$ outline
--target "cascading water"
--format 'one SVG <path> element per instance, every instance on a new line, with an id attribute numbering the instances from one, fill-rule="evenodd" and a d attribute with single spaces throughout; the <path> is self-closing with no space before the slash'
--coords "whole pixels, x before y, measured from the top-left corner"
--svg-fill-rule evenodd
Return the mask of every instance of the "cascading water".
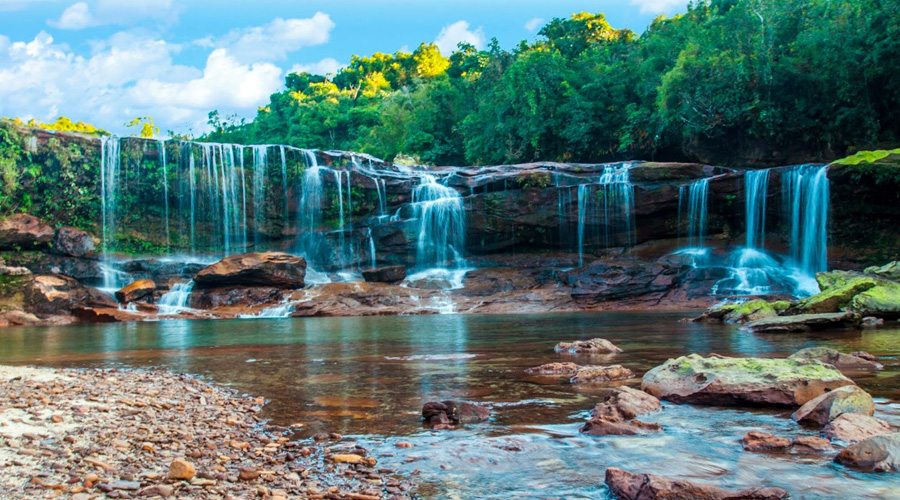
<path id="1" fill-rule="evenodd" d="M 766 209 L 769 179 L 769 170 L 745 171 L 745 198 L 746 220 L 746 240 L 745 247 L 753 249 L 764 249 Z"/>
<path id="2" fill-rule="evenodd" d="M 172 315 L 180 313 L 191 309 L 188 305 L 194 285 L 193 281 L 177 283 L 166 293 L 161 296 L 158 303 L 159 315 Z"/>
<path id="3" fill-rule="evenodd" d="M 254 170 L 253 183 L 253 203 L 254 221 L 257 228 L 261 227 L 265 218 L 264 208 L 265 204 L 266 188 L 266 178 L 268 163 L 268 146 L 252 146 Z M 254 238 L 255 245 L 259 245 L 261 241 L 261 234 L 256 230 Z M 284 160 L 282 163 L 284 169 Z"/>
<path id="4" fill-rule="evenodd" d="M 424 175 L 412 194 L 412 207 L 419 222 L 419 231 L 417 245 L 417 267 L 421 269 L 449 267 L 454 264 L 457 268 L 466 266 L 463 256 L 465 246 L 466 220 L 463 199 L 457 191 L 438 182 L 436 178 L 430 175 Z"/>
<path id="5" fill-rule="evenodd" d="M 707 227 L 708 207 L 709 179 L 704 178 L 693 182 L 690 186 L 688 191 L 688 247 L 703 247 Z"/>
<path id="6" fill-rule="evenodd" d="M 118 180 L 120 165 L 120 145 L 118 137 L 101 137 L 101 205 L 102 227 L 103 289 L 112 290 L 118 288 L 117 275 L 110 262 L 110 252 L 115 249 L 115 241 L 117 205 Z"/>
<path id="7" fill-rule="evenodd" d="M 634 196 L 634 187 L 630 180 L 630 171 L 633 164 L 607 165 L 597 182 L 577 186 L 578 208 L 578 223 L 577 227 L 578 243 L 579 265 L 584 265 L 584 249 L 591 237 L 588 231 L 589 221 L 596 221 L 603 229 L 594 238 L 606 248 L 619 244 L 629 247 L 635 243 Z"/>
<path id="8" fill-rule="evenodd" d="M 811 275 L 818 272 L 827 270 L 828 221 L 830 204 L 830 185 L 828 177 L 828 167 L 820 165 L 801 165 L 790 169 L 782 173 L 782 195 L 785 217 L 789 214 L 791 231 L 790 238 L 790 255 L 803 271 Z"/>

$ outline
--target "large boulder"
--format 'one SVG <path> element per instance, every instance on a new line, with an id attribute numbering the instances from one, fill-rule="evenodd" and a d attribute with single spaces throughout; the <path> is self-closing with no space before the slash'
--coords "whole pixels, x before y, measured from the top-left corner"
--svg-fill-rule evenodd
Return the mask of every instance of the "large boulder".
<path id="1" fill-rule="evenodd" d="M 678 403 L 717 405 L 771 405 L 800 406 L 825 393 L 854 383 L 832 367 L 816 361 L 793 360 L 789 359 L 704 357 L 695 354 L 670 360 L 646 373 L 643 378 L 642 389 L 652 395 Z"/>
<path id="2" fill-rule="evenodd" d="M 860 315 L 850 312 L 841 313 L 813 314 L 806 314 L 790 316 L 781 316 L 759 320 L 744 325 L 744 329 L 758 333 L 781 333 L 804 332 L 816 330 L 858 328 L 861 322 Z"/>
<path id="3" fill-rule="evenodd" d="M 757 488 L 739 491 L 731 491 L 708 485 L 647 474 L 638 474 L 629 472 L 616 468 L 607 468 L 605 481 L 611 492 L 620 500 L 782 500 L 788 498 L 788 494 L 785 490 L 778 488 Z"/>
<path id="4" fill-rule="evenodd" d="M 801 350 L 789 357 L 789 359 L 806 360 L 816 360 L 834 366 L 843 372 L 847 371 L 849 372 L 871 370 L 881 370 L 883 367 L 880 363 L 853 353 L 849 354 L 845 354 L 833 349 L 822 347 L 814 347 Z"/>
<path id="5" fill-rule="evenodd" d="M 380 268 L 366 270 L 362 271 L 363 278 L 367 282 L 394 283 L 398 283 L 405 279 L 407 275 L 407 270 L 405 266 L 389 266 Z"/>
<path id="6" fill-rule="evenodd" d="M 305 287 L 304 281 L 307 263 L 304 258 L 278 252 L 268 252 L 264 253 L 249 253 L 227 257 L 197 273 L 194 277 L 195 286 L 201 289 L 205 288 L 255 286 L 288 289 L 297 289 Z"/>
<path id="7" fill-rule="evenodd" d="M 756 299 L 737 304 L 725 304 L 716 306 L 699 317 L 694 319 L 693 322 L 730 323 L 743 323 L 756 321 L 768 318 L 776 317 L 791 305 L 787 302 L 783 301 L 769 302 L 762 299 Z"/>
<path id="8" fill-rule="evenodd" d="M 864 269 L 865 274 L 873 275 L 889 279 L 895 281 L 900 281 L 900 261 L 894 261 L 882 266 L 874 266 Z"/>
<path id="9" fill-rule="evenodd" d="M 609 301 L 633 300 L 659 300 L 669 291 L 679 286 L 683 279 L 683 273 L 687 268 L 676 267 L 654 263 L 637 264 L 633 263 L 621 264 L 610 264 L 598 261 L 584 267 L 570 271 L 565 279 L 572 288 L 571 295 L 574 300 L 584 306 L 590 306 Z"/>
<path id="10" fill-rule="evenodd" d="M 86 286 L 74 279 L 67 276 L 57 275 L 39 275 L 34 277 L 34 284 L 28 291 L 26 309 L 39 315 L 48 315 L 69 314 L 78 309 L 108 308 L 115 309 L 119 306 L 111 297 L 91 287 Z"/>
<path id="11" fill-rule="evenodd" d="M 835 439 L 849 443 L 855 443 L 874 436 L 890 433 L 892 429 L 888 423 L 882 420 L 866 415 L 858 413 L 845 413 L 831 421 L 823 430 L 823 434 L 831 439 Z"/>
<path id="12" fill-rule="evenodd" d="M 870 416 L 874 414 L 874 402 L 871 396 L 865 391 L 856 386 L 844 386 L 822 395 L 806 403 L 792 415 L 793 419 L 802 424 L 821 426 L 825 425 L 843 414 L 854 413 Z"/>
<path id="13" fill-rule="evenodd" d="M 889 282 L 885 282 L 877 286 L 869 289 L 853 297 L 850 303 L 849 309 L 863 316 L 870 316 L 895 318 L 900 317 L 900 284 Z"/>
<path id="14" fill-rule="evenodd" d="M 15 214 L 0 222 L 0 249 L 21 249 L 26 250 L 45 247 L 53 240 L 55 232 L 53 228 L 36 217 L 25 214 Z"/>
<path id="15" fill-rule="evenodd" d="M 560 352 L 566 352 L 572 354 L 611 354 L 623 352 L 622 350 L 606 339 L 598 338 L 585 341 L 579 341 L 558 343 L 555 347 L 555 351 Z"/>
<path id="16" fill-rule="evenodd" d="M 880 472 L 900 472 L 900 433 L 894 433 L 878 435 L 863 440 L 851 445 L 840 452 L 836 458 L 836 461 L 847 466 L 867 471 Z"/>
<path id="17" fill-rule="evenodd" d="M 92 236 L 85 231 L 76 228 L 68 227 L 64 227 L 57 230 L 53 243 L 52 253 L 80 258 L 86 258 L 95 256 L 95 246 Z"/>
<path id="18" fill-rule="evenodd" d="M 879 281 L 869 276 L 858 276 L 827 288 L 820 293 L 801 301 L 789 310 L 789 314 L 812 314 L 835 313 L 845 310 L 855 296 L 877 286 Z"/>
<path id="19" fill-rule="evenodd" d="M 156 283 L 154 281 L 145 279 L 146 280 L 138 280 L 115 292 L 115 296 L 118 301 L 125 304 L 139 300 L 151 294 L 156 291 L 157 287 Z"/>

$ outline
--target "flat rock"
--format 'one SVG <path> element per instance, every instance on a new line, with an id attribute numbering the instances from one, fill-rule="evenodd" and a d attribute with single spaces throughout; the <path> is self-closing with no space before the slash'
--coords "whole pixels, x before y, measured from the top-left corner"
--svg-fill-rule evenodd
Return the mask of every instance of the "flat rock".
<path id="1" fill-rule="evenodd" d="M 788 438 L 767 433 L 761 432 L 750 432 L 744 436 L 741 442 L 743 449 L 752 452 L 783 452 L 792 451 L 796 453 L 809 453 L 826 451 L 832 448 L 829 441 L 822 438 L 811 436 L 799 436 L 792 438 Z"/>
<path id="2" fill-rule="evenodd" d="M 754 321 L 743 326 L 746 330 L 758 333 L 782 333 L 803 332 L 815 330 L 857 328 L 860 324 L 860 315 L 850 312 L 815 314 L 805 314 L 790 316 L 781 316 Z"/>
<path id="3" fill-rule="evenodd" d="M 703 357 L 693 354 L 668 361 L 646 373 L 643 378 L 642 389 L 651 395 L 678 403 L 717 405 L 771 405 L 800 406 L 825 393 L 854 383 L 832 367 L 815 361 L 763 358 L 743 358 Z"/>
<path id="4" fill-rule="evenodd" d="M 235 286 L 240 287 L 252 287 L 256 286 L 289 289 L 296 289 L 303 288 L 307 263 L 304 258 L 278 252 L 268 252 L 264 253 L 252 253 L 230 256 L 202 270 L 194 276 L 195 286 L 199 288 L 209 288 Z"/>
<path id="5" fill-rule="evenodd" d="M 556 363 L 551 363 L 531 368 L 525 370 L 526 373 L 532 375 L 560 375 L 571 376 L 578 372 L 582 367 L 574 363 L 568 362 L 560 362 Z"/>
<path id="6" fill-rule="evenodd" d="M 629 472 L 616 468 L 607 468 L 605 481 L 612 493 L 620 500 L 782 500 L 788 498 L 788 493 L 780 488 L 759 488 L 737 491 L 731 491 L 708 485 L 647 474 L 638 474 Z"/>
<path id="7" fill-rule="evenodd" d="M 894 432 L 870 437 L 851 445 L 840 452 L 835 460 L 846 466 L 866 471 L 879 472 L 900 472 L 900 433 Z"/>
<path id="8" fill-rule="evenodd" d="M 582 366 L 570 380 L 571 383 L 577 385 L 599 383 L 634 378 L 635 375 L 633 371 L 620 365 L 613 365 L 609 366 Z"/>
<path id="9" fill-rule="evenodd" d="M 612 389 L 600 402 L 595 405 L 592 416 L 623 420 L 632 419 L 638 416 L 653 413 L 659 411 L 661 407 L 659 399 L 643 391 L 624 386 Z"/>
<path id="10" fill-rule="evenodd" d="M 42 222 L 39 218 L 26 214 L 15 214 L 0 222 L 0 249 L 18 249 L 29 250 L 46 246 L 53 240 L 55 232 L 52 227 Z"/>
<path id="11" fill-rule="evenodd" d="M 823 430 L 823 434 L 831 439 L 835 439 L 849 443 L 853 443 L 861 441 L 871 437 L 890 433 L 892 430 L 891 426 L 885 421 L 867 415 L 856 413 L 846 413 L 836 418 L 827 424 Z"/>
<path id="12" fill-rule="evenodd" d="M 555 351 L 560 352 L 567 352 L 573 354 L 611 354 L 623 352 L 622 350 L 608 340 L 600 338 L 596 338 L 585 341 L 576 341 L 568 343 L 564 342 L 560 343 L 555 346 Z"/>
<path id="13" fill-rule="evenodd" d="M 855 353 L 847 354 L 842 353 L 836 350 L 824 347 L 814 347 L 801 350 L 789 357 L 789 359 L 808 360 L 816 360 L 833 366 L 842 371 L 881 370 L 884 366 L 874 361 L 872 356 L 865 353 L 862 356 Z"/>
<path id="14" fill-rule="evenodd" d="M 635 419 L 625 421 L 608 419 L 601 417 L 590 419 L 579 431 L 585 434 L 594 436 L 617 435 L 636 435 L 662 432 L 662 426 L 657 423 L 650 423 Z"/>
<path id="15" fill-rule="evenodd" d="M 823 426 L 840 416 L 844 414 L 854 413 L 872 416 L 875 410 L 873 398 L 865 391 L 853 384 L 835 389 L 807 402 L 793 414 L 792 418 L 801 424 Z"/>

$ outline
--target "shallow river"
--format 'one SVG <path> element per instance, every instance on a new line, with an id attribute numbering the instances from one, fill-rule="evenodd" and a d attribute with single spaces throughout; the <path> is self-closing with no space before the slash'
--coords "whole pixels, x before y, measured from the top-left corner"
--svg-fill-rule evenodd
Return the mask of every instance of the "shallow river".
<path id="1" fill-rule="evenodd" d="M 192 374 L 270 400 L 264 414 L 278 425 L 303 424 L 305 436 L 324 431 L 341 433 L 373 450 L 381 466 L 418 474 L 423 498 L 494 499 L 607 499 L 603 478 L 607 466 L 707 482 L 725 487 L 782 486 L 796 499 L 844 498 L 900 499 L 900 476 L 855 473 L 831 462 L 831 455 L 771 455 L 743 452 L 739 440 L 747 431 L 762 430 L 789 435 L 814 434 L 790 421 L 790 411 L 725 409 L 664 404 L 664 412 L 643 419 L 663 424 L 664 434 L 635 437 L 587 437 L 577 433 L 597 398 L 588 390 L 578 390 L 564 383 L 538 383 L 523 376 L 524 368 L 560 360 L 599 364 L 622 364 L 640 374 L 672 357 L 695 352 L 747 356 L 786 356 L 802 348 L 823 345 L 846 351 L 865 350 L 880 356 L 886 370 L 854 379 L 877 398 L 877 416 L 900 427 L 900 327 L 813 335 L 755 335 L 730 327 L 679 323 L 680 315 L 642 312 L 558 315 L 478 316 L 432 316 L 138 323 L 34 329 L 24 328 L 0 329 L 0 363 L 63 367 L 159 367 Z M 433 432 L 422 428 L 418 414 L 424 402 L 454 398 L 490 404 L 495 415 L 492 422 L 455 431 Z M 553 353 L 558 341 L 605 337 L 626 351 L 613 357 L 583 358 Z M 415 446 L 404 450 L 394 446 L 397 441 L 411 441 Z"/>

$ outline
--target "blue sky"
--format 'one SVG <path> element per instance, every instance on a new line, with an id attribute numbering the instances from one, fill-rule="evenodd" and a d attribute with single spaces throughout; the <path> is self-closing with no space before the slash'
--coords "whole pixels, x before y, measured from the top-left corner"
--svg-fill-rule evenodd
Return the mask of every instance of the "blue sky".
<path id="1" fill-rule="evenodd" d="M 591 1 L 481 0 L 432 1 L 286 0 L 265 1 L 199 0 L 180 2 L 171 0 L 0 0 L 0 115 L 51 121 L 60 114 L 121 133 L 125 122 L 137 116 L 152 116 L 163 130 L 203 132 L 207 112 L 213 109 L 250 118 L 282 84 L 289 71 L 333 72 L 350 61 L 350 55 L 413 49 L 423 41 L 435 41 L 446 54 L 462 39 L 481 47 L 495 36 L 505 48 L 524 40 L 533 40 L 544 21 L 581 11 L 604 12 L 612 25 L 641 32 L 656 15 L 683 12 L 688 0 L 595 0 Z"/>

